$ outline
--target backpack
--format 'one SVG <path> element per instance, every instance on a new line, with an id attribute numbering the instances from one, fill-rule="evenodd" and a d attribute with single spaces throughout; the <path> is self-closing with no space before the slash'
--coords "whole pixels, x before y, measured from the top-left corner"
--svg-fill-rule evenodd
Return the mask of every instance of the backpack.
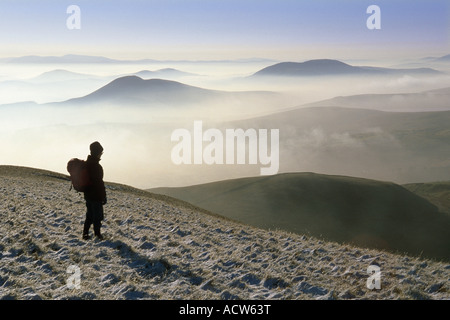
<path id="1" fill-rule="evenodd" d="M 73 187 L 76 191 L 81 192 L 85 192 L 88 186 L 91 184 L 86 161 L 74 158 L 68 162 L 67 166 L 67 170 L 70 175 L 70 179 L 72 183 L 71 188 Z"/>

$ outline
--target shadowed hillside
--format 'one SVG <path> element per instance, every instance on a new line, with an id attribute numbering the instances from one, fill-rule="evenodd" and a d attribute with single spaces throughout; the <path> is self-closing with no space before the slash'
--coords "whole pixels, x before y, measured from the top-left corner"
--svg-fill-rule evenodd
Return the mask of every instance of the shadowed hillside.
<path id="1" fill-rule="evenodd" d="M 280 229 L 301 234 L 308 234 L 328 240 L 351 243 L 357 245 L 403 252 L 441 259 L 450 259 L 450 239 L 448 232 L 450 225 L 450 218 L 439 212 L 434 205 L 396 184 L 349 177 L 321 175 L 310 173 L 294 173 L 265 177 L 245 178 L 179 188 L 159 188 L 151 191 L 172 196 L 233 219 L 252 225 L 268 229 Z"/>
<path id="2" fill-rule="evenodd" d="M 405 188 L 418 195 L 426 199 L 438 207 L 440 211 L 446 213 L 450 215 L 450 184 L 449 180 L 444 182 L 426 183 L 416 183 L 408 184 L 404 185 Z"/>

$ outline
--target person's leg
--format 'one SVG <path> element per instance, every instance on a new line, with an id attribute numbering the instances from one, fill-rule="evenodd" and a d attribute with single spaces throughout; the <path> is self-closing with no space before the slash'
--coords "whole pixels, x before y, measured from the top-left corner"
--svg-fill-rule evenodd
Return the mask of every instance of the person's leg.
<path id="1" fill-rule="evenodd" d="M 95 202 L 94 207 L 95 209 L 92 211 L 94 212 L 93 216 L 94 232 L 97 237 L 101 239 L 103 238 L 103 237 L 100 230 L 101 228 L 101 222 L 103 219 L 103 206 L 101 202 Z"/>
<path id="2" fill-rule="evenodd" d="M 83 234 L 83 239 L 88 239 L 89 237 L 89 232 L 90 226 L 93 222 L 94 213 L 93 210 L 92 204 L 90 201 L 86 201 L 86 205 L 87 209 L 86 214 L 86 218 L 84 223 Z"/>

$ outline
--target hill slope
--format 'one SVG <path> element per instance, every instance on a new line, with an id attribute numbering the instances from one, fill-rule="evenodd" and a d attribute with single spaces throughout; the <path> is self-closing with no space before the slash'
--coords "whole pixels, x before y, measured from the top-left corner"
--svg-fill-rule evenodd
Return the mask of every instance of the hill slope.
<path id="1" fill-rule="evenodd" d="M 236 99 L 242 100 L 242 103 L 248 103 L 257 99 L 257 101 L 264 101 L 264 99 L 275 99 L 280 98 L 278 94 L 271 92 L 256 91 L 240 92 L 233 92 L 205 89 L 198 87 L 187 85 L 176 81 L 157 79 L 151 79 L 145 80 L 137 76 L 133 75 L 118 78 L 95 91 L 85 96 L 68 100 L 62 104 L 77 105 L 106 104 L 116 104 L 124 106 L 143 105 L 168 105 L 172 106 L 189 105 L 195 105 L 207 103 L 216 103 L 219 101 L 223 103 L 230 103 Z"/>
<path id="2" fill-rule="evenodd" d="M 0 216 L 0 298 L 9 299 L 255 299 L 449 299 L 450 265 L 414 258 L 320 241 L 302 236 L 280 232 L 270 232 L 235 223 L 212 215 L 185 203 L 121 185 L 107 183 L 108 201 L 102 228 L 108 240 L 80 240 L 85 208 L 81 195 L 69 191 L 67 177 L 56 173 L 26 168 L 0 166 L 0 189 L 2 193 Z M 380 266 L 382 273 L 381 290 L 371 290 L 366 287 L 367 269 L 372 263 Z M 70 266 L 78 267 L 81 273 L 80 288 L 70 289 L 66 282 L 73 273 L 66 273 Z"/>
<path id="3" fill-rule="evenodd" d="M 450 150 L 449 146 L 450 136 L 448 125 L 450 118 L 450 111 L 422 112 L 395 112 L 337 107 L 315 107 L 301 108 L 237 122 L 226 123 L 223 128 L 280 128 L 280 172 L 317 172 L 364 177 L 377 180 L 388 180 L 403 184 L 419 181 L 430 182 L 450 179 Z"/>
<path id="4" fill-rule="evenodd" d="M 404 187 L 414 193 L 419 195 L 432 203 L 439 208 L 440 211 L 446 213 L 450 215 L 450 181 L 441 181 L 443 182 L 427 183 L 416 183 L 408 184 L 404 185 Z"/>
<path id="5" fill-rule="evenodd" d="M 168 102 L 180 100 L 185 100 L 194 101 L 196 97 L 210 97 L 219 92 L 211 91 L 186 85 L 173 81 L 157 79 L 144 80 L 137 76 L 125 76 L 114 80 L 99 89 L 88 95 L 83 97 L 72 99 L 66 102 L 74 104 L 106 103 L 111 102 L 132 104 L 164 101 Z"/>
<path id="6" fill-rule="evenodd" d="M 308 173 L 292 173 L 266 177 L 259 177 L 230 180 L 188 187 L 155 189 L 151 191 L 175 197 L 233 219 L 255 226 L 269 229 L 280 229 L 301 234 L 309 234 L 332 241 L 351 243 L 357 245 L 403 252 L 430 257 L 450 260 L 450 217 L 438 212 L 435 206 L 398 185 L 390 183 L 348 177 L 323 175 Z"/>
<path id="7" fill-rule="evenodd" d="M 312 107 L 329 106 L 337 106 L 349 108 L 363 108 L 384 111 L 393 111 L 398 112 L 404 111 L 408 112 L 427 111 L 442 111 L 450 109 L 449 100 L 450 102 L 450 88 L 441 88 L 443 89 L 433 90 L 415 93 L 378 94 L 365 94 L 350 96 L 342 96 L 309 104 L 307 105 Z"/>
<path id="8" fill-rule="evenodd" d="M 253 76 L 286 76 L 290 77 L 295 76 L 321 76 L 344 75 L 381 75 L 404 74 L 438 74 L 441 72 L 428 68 L 404 69 L 394 69 L 374 67 L 356 66 L 350 65 L 337 60 L 327 59 L 318 59 L 316 60 L 311 60 L 299 63 L 300 62 L 282 62 L 265 68 L 255 73 Z"/>

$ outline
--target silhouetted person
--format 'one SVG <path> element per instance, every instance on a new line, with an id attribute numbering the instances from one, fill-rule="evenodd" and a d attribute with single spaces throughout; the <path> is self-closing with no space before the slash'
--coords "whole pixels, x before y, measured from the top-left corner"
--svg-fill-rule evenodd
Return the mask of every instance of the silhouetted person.
<path id="1" fill-rule="evenodd" d="M 95 142 L 90 145 L 90 154 L 87 159 L 87 168 L 90 178 L 90 184 L 84 193 L 87 209 L 83 232 L 83 239 L 89 239 L 89 229 L 92 223 L 94 226 L 94 235 L 102 241 L 103 237 L 100 231 L 101 227 L 101 222 L 103 219 L 103 205 L 105 205 L 107 201 L 105 187 L 103 179 L 103 168 L 99 163 L 101 156 L 103 153 L 103 148 L 99 142 Z"/>

